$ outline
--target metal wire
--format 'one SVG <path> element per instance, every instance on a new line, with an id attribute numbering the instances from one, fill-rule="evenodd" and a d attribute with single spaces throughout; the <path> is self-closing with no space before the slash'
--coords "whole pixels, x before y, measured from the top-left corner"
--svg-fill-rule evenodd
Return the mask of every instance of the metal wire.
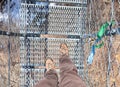
<path id="1" fill-rule="evenodd" d="M 111 22 L 114 18 L 115 20 L 114 8 L 114 0 L 111 0 Z"/>
<path id="2" fill-rule="evenodd" d="M 108 43 L 108 67 L 107 80 L 107 87 L 110 87 L 110 79 L 111 65 L 111 52 L 112 48 L 111 50 L 112 46 L 112 34 L 109 38 Z M 111 9 L 112 7 L 111 12 L 111 22 L 113 20 L 114 16 L 114 0 L 111 0 Z M 110 29 L 111 31 L 112 27 L 111 25 Z"/>
<path id="3" fill-rule="evenodd" d="M 11 71 L 10 67 L 11 69 L 10 65 L 11 61 L 10 56 L 10 37 L 9 35 L 8 42 L 8 87 L 10 87 L 10 69 Z M 8 7 L 7 5 L 8 9 L 8 24 L 7 26 L 8 30 L 8 34 L 10 31 L 10 0 L 8 0 Z"/>

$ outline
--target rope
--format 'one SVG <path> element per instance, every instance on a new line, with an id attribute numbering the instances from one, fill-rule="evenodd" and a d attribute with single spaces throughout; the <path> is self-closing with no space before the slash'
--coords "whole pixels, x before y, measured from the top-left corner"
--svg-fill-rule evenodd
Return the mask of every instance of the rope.
<path id="1" fill-rule="evenodd" d="M 107 87 L 110 87 L 110 78 L 111 64 L 111 55 L 112 41 L 112 35 L 110 35 L 108 42 L 108 67 L 107 80 Z M 114 18 L 114 0 L 111 0 L 111 9 L 112 7 L 111 12 L 111 22 Z M 110 25 L 110 30 L 112 30 L 112 22 Z"/>
<path id="2" fill-rule="evenodd" d="M 111 21 L 115 18 L 114 13 L 114 0 L 111 0 Z"/>

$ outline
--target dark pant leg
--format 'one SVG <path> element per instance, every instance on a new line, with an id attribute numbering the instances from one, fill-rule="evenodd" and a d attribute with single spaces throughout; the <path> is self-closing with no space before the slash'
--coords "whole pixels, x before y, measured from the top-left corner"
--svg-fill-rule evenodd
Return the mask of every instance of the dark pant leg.
<path id="1" fill-rule="evenodd" d="M 60 78 L 61 76 L 60 83 L 60 87 L 86 87 L 86 85 L 85 84 L 79 76 L 77 72 L 77 68 L 76 67 L 72 62 L 69 57 L 70 56 L 64 55 L 62 55 L 59 61 L 60 63 Z"/>
<path id="2" fill-rule="evenodd" d="M 34 87 L 58 87 L 58 78 L 57 74 L 55 70 L 49 70 L 45 75 L 44 79 L 40 80 L 36 86 Z"/>

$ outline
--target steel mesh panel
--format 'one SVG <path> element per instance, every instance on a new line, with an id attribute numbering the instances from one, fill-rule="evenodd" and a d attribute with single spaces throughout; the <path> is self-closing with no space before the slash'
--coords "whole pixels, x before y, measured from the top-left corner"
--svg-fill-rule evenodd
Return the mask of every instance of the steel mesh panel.
<path id="1" fill-rule="evenodd" d="M 21 28 L 21 33 L 23 31 L 24 32 L 28 30 L 30 31 L 28 32 L 34 32 L 45 33 L 47 28 L 47 23 L 48 25 L 47 21 L 48 9 L 48 5 L 39 5 L 29 4 L 31 5 L 25 4 L 21 4 L 20 17 L 21 15 L 21 24 L 20 25 L 22 29 Z"/>
<path id="2" fill-rule="evenodd" d="M 49 57 L 53 58 L 56 62 L 57 66 L 59 66 L 59 59 L 60 51 L 59 53 L 60 44 L 63 42 L 67 44 L 69 48 L 69 55 L 70 57 L 78 68 L 80 67 L 83 68 L 83 61 L 79 61 L 82 60 L 83 60 L 83 56 L 81 55 L 82 53 L 81 43 L 80 42 L 78 38 L 78 40 L 68 39 L 58 39 L 52 38 L 54 39 L 48 39 L 48 43 L 47 44 L 48 48 L 48 52 L 47 53 Z M 81 70 L 82 72 L 82 69 Z"/>
<path id="3" fill-rule="evenodd" d="M 37 32 L 41 33 L 56 34 L 68 34 L 77 35 L 85 33 L 86 15 L 86 7 L 77 7 L 73 6 L 75 7 L 65 6 L 49 6 L 49 11 L 48 10 L 47 6 L 37 5 L 30 5 L 22 4 L 21 7 L 21 27 L 23 27 L 23 29 L 21 29 L 21 33 L 23 31 L 29 30 L 29 32 Z M 48 12 L 49 12 L 49 16 L 48 17 Z"/>
<path id="4" fill-rule="evenodd" d="M 71 3 L 85 3 L 86 5 L 87 1 L 88 0 L 50 0 L 48 1 L 57 2 L 63 2 L 66 3 L 64 2 Z"/>
<path id="5" fill-rule="evenodd" d="M 39 65 L 39 61 L 38 61 L 40 57 L 41 59 L 41 57 L 44 58 L 45 54 L 44 55 L 45 43 L 45 39 L 35 38 L 29 38 L 31 42 L 30 43 L 30 55 L 31 61 L 30 61 L 33 65 L 34 63 L 37 64 L 38 63 Z M 20 46 L 21 54 L 21 63 L 23 63 L 23 64 L 27 62 L 27 60 L 25 61 L 24 59 L 26 55 L 25 54 L 26 49 L 24 41 L 24 38 L 21 38 L 21 48 Z M 36 59 L 37 57 L 38 59 Z M 34 58 L 35 58 L 35 59 L 34 60 Z"/>
<path id="6" fill-rule="evenodd" d="M 32 38 L 34 37 L 29 38 L 30 42 L 29 53 L 30 53 L 28 56 L 27 52 L 28 54 L 28 50 L 26 49 L 27 47 L 25 44 L 25 38 L 20 37 L 22 38 L 19 39 L 21 40 L 20 44 L 21 44 L 20 50 L 21 54 L 20 55 L 21 61 L 20 66 L 21 64 L 21 76 L 20 74 L 21 82 L 20 87 L 34 87 L 32 85 L 36 84 L 35 83 L 39 81 L 39 79 L 42 79 L 44 75 L 44 68 L 41 68 L 43 65 L 44 67 L 44 63 L 45 59 L 44 59 L 46 54 L 45 53 L 46 46 L 45 45 L 45 39 L 36 38 Z M 29 77 L 28 75 L 29 72 Z M 39 67 L 40 65 L 41 67 Z M 28 57 L 29 56 L 29 59 Z M 29 83 L 29 86 L 28 85 Z"/>
<path id="7" fill-rule="evenodd" d="M 29 38 L 30 40 L 30 57 L 29 59 L 27 58 L 26 54 L 26 50 L 25 48 L 27 47 L 23 47 L 26 45 L 22 42 L 24 42 L 24 38 L 21 38 L 21 74 L 20 76 L 21 80 L 20 87 L 24 87 L 29 85 L 29 87 L 34 87 L 32 86 L 38 82 L 38 81 L 44 77 L 44 69 L 45 53 L 46 55 L 47 53 L 46 58 L 49 57 L 53 58 L 53 59 L 55 62 L 57 67 L 58 67 L 57 71 L 59 71 L 59 58 L 60 54 L 59 49 L 60 44 L 63 42 L 67 43 L 69 48 L 69 53 L 70 57 L 75 64 L 78 69 L 79 75 L 82 77 L 84 77 L 83 72 L 84 72 L 83 68 L 84 70 L 84 63 L 83 59 L 84 61 L 84 56 L 82 55 L 83 49 L 82 51 L 81 45 L 82 45 L 80 40 L 78 39 L 66 39 L 68 38 L 64 39 L 57 39 L 53 38 L 45 40 L 45 38 Z M 44 50 L 47 48 L 47 51 Z M 29 77 L 28 75 L 29 72 Z M 29 60 L 30 58 L 30 61 Z"/>
<path id="8" fill-rule="evenodd" d="M 31 69 L 29 70 L 30 72 L 29 83 L 29 87 L 34 87 L 34 86 L 38 81 L 44 77 L 44 69 Z M 24 82 L 28 81 L 27 80 L 26 77 L 27 79 L 27 74 L 26 76 L 27 70 L 25 69 L 21 69 L 21 70 L 20 74 L 21 72 L 20 76 L 21 80 L 20 78 L 20 87 L 28 87 L 28 84 Z"/>
<path id="9" fill-rule="evenodd" d="M 21 79 L 20 86 L 21 87 L 33 87 L 38 81 L 44 77 L 44 71 L 45 69 L 44 64 L 45 58 L 50 57 L 55 61 L 57 67 L 58 67 L 56 70 L 59 71 L 59 50 L 60 43 L 64 42 L 68 44 L 70 57 L 75 64 L 78 69 L 78 72 L 80 76 L 84 78 L 84 63 L 83 46 L 83 41 L 82 39 L 78 39 L 58 38 L 54 37 L 54 34 L 59 35 L 77 35 L 84 34 L 85 32 L 85 25 L 86 21 L 84 21 L 86 18 L 86 7 L 78 7 L 72 6 L 74 7 L 68 6 L 48 6 L 48 4 L 44 5 L 23 4 L 22 4 L 21 5 L 20 14 L 21 18 L 20 29 L 20 33 L 21 33 L 25 34 L 25 37 L 20 37 L 20 58 L 21 62 L 20 64 L 21 68 L 20 81 Z M 26 34 L 29 34 L 27 33 L 36 34 L 34 33 L 43 34 L 49 34 L 53 35 L 53 38 L 48 38 L 50 37 L 45 38 L 37 37 L 31 36 L 33 37 L 27 37 Z"/>
<path id="10" fill-rule="evenodd" d="M 78 74 L 84 79 L 84 73 L 83 75 L 84 71 L 84 59 L 83 50 L 81 49 L 83 49 L 81 45 L 82 45 L 81 41 L 78 39 L 73 40 L 75 39 L 58 39 L 52 38 L 54 39 L 48 39 L 48 56 L 54 59 L 56 63 L 56 66 L 60 67 L 59 66 L 59 58 L 60 54 L 59 49 L 61 43 L 66 43 L 68 45 L 69 51 L 69 55 L 71 59 L 76 66 L 78 70 Z"/>
<path id="11" fill-rule="evenodd" d="M 48 29 L 48 33 L 51 34 L 55 34 L 53 33 L 58 34 L 65 34 L 69 35 L 70 34 L 74 35 L 78 35 L 82 34 L 85 30 L 85 26 L 86 12 L 86 7 L 78 7 L 62 6 L 51 6 L 50 5 L 49 10 L 48 23 L 49 21 Z"/>

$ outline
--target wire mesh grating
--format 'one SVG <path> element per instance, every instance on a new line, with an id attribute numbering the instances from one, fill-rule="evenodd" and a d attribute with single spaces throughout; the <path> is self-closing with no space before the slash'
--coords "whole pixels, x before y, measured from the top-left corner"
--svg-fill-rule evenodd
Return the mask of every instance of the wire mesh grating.
<path id="1" fill-rule="evenodd" d="M 64 2 L 71 3 L 79 3 L 86 4 L 87 2 L 87 0 L 50 0 L 48 1 L 55 2 L 63 2 L 66 3 Z"/>
<path id="2" fill-rule="evenodd" d="M 69 53 L 70 57 L 77 67 L 79 71 L 78 71 L 80 76 L 83 78 L 84 78 L 84 63 L 83 46 L 82 47 L 83 43 L 82 37 L 81 39 L 75 39 L 64 37 L 65 38 L 58 37 L 57 39 L 57 35 L 77 35 L 84 34 L 86 30 L 85 31 L 85 26 L 86 20 L 85 22 L 86 16 L 86 12 L 87 8 L 86 7 L 68 6 L 51 6 L 46 2 L 48 4 L 43 5 L 27 4 L 21 4 L 20 14 L 21 18 L 20 28 L 20 32 L 25 34 L 30 33 L 46 34 L 46 35 L 49 34 L 52 35 L 52 38 L 49 38 L 49 35 L 47 37 L 43 37 L 43 39 L 41 36 L 37 37 L 20 37 L 20 41 L 21 47 L 20 45 L 20 50 L 21 64 L 20 62 L 21 67 L 21 71 L 20 80 L 21 80 L 20 87 L 33 87 L 38 81 L 44 77 L 44 69 L 45 71 L 44 63 L 45 59 L 49 57 L 53 58 L 57 67 L 57 71 L 59 72 L 59 49 L 60 43 L 64 42 L 67 44 L 68 44 L 69 49 Z M 27 44 L 26 40 L 30 42 Z"/>

